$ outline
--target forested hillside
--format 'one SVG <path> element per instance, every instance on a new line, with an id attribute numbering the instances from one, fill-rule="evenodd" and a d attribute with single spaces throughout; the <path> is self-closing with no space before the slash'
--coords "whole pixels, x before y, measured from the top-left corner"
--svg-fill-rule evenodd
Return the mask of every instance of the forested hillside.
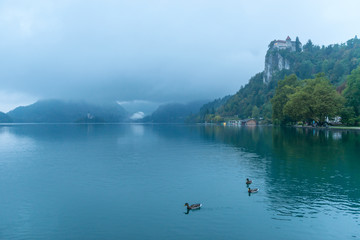
<path id="1" fill-rule="evenodd" d="M 184 123 L 190 117 L 194 115 L 192 114 L 199 112 L 200 107 L 203 106 L 206 101 L 196 101 L 186 104 L 178 103 L 174 103 L 166 104 L 159 106 L 157 110 L 153 112 L 150 116 L 148 116 L 141 120 L 141 122 L 164 123 Z"/>
<path id="2" fill-rule="evenodd" d="M 111 103 L 106 105 L 95 105 L 84 102 L 72 102 L 57 100 L 42 100 L 27 106 L 19 107 L 7 113 L 7 114 L 15 123 L 63 123 L 86 122 L 124 122 L 127 118 L 127 112 L 119 105 L 115 103 Z"/>
<path id="3" fill-rule="evenodd" d="M 218 108 L 225 104 L 231 97 L 231 95 L 229 95 L 222 98 L 216 99 L 214 101 L 207 103 L 200 108 L 200 110 L 193 114 L 187 117 L 186 121 L 189 122 L 209 122 L 214 119 L 215 119 L 215 123 L 223 120 L 223 118 L 218 115 L 216 117 L 215 113 L 217 112 Z M 198 114 L 195 113 L 199 112 L 198 113 Z"/>
<path id="4" fill-rule="evenodd" d="M 289 65 L 287 69 L 284 68 L 273 72 L 272 79 L 268 82 L 264 82 L 264 72 L 259 73 L 252 77 L 246 85 L 239 90 L 236 94 L 232 96 L 223 104 L 217 107 L 214 114 L 212 108 L 204 106 L 197 119 L 204 122 L 204 119 L 210 119 L 214 121 L 221 120 L 228 118 L 249 118 L 247 117 L 261 118 L 268 121 L 272 121 L 272 107 L 271 100 L 274 96 L 278 81 L 283 79 L 287 76 L 294 74 L 299 81 L 306 79 L 314 79 L 318 73 L 323 73 L 322 78 L 327 79 L 337 90 L 340 94 L 346 87 L 347 80 L 352 71 L 358 67 L 360 62 L 360 40 L 356 37 L 342 44 L 334 44 L 327 46 L 321 46 L 315 45 L 309 40 L 303 47 L 303 51 L 290 51 L 286 49 L 279 50 L 271 47 L 271 42 L 265 58 L 273 57 L 272 64 L 276 67 L 278 63 L 276 60 L 284 60 Z M 353 81 L 352 85 L 356 85 L 356 81 Z"/>

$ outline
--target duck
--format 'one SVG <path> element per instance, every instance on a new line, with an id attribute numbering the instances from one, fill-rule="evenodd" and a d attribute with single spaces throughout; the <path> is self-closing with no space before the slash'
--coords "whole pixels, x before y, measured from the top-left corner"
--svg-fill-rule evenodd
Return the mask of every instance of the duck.
<path id="1" fill-rule="evenodd" d="M 200 203 L 190 205 L 187 203 L 186 202 L 184 206 L 188 206 L 187 207 L 188 210 L 201 209 L 199 208 L 203 205 Z"/>
<path id="2" fill-rule="evenodd" d="M 257 188 L 252 189 L 248 188 L 248 193 L 256 193 L 260 190 Z"/>
<path id="3" fill-rule="evenodd" d="M 247 186 L 248 185 L 252 183 L 252 181 L 247 178 L 246 181 Z"/>

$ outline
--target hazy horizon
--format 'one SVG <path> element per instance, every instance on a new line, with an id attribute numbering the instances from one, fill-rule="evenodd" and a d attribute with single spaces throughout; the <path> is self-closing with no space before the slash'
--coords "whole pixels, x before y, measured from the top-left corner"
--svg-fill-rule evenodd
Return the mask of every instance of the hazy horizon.
<path id="1" fill-rule="evenodd" d="M 54 1 L 35 0 L 30 2 L 5 0 L 0 3 L 0 31 L 2 35 L 0 46 L 2 57 L 0 68 L 0 111 L 6 112 L 20 105 L 28 105 L 40 99 L 84 100 L 90 102 L 97 102 L 117 101 L 125 104 L 140 103 L 155 105 L 170 102 L 188 102 L 205 99 L 213 99 L 236 93 L 255 74 L 262 71 L 268 44 L 275 39 L 284 39 L 289 35 L 293 40 L 298 36 L 304 45 L 310 38 L 313 43 L 320 46 L 336 43 L 343 43 L 357 35 L 357 24 L 360 20 L 357 10 L 360 5 L 358 1 L 343 1 L 339 3 L 330 3 L 326 1 L 302 1 L 301 5 L 284 1 L 259 1 L 255 2 L 241 1 L 141 1 Z"/>

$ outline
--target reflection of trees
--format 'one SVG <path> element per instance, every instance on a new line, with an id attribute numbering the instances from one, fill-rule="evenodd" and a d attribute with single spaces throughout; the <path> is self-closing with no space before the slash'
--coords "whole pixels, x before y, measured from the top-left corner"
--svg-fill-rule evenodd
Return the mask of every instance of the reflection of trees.
<path id="1" fill-rule="evenodd" d="M 220 141 L 235 146 L 243 151 L 255 153 L 268 160 L 262 162 L 256 161 L 251 162 L 259 169 L 265 169 L 265 181 L 267 186 L 265 190 L 268 194 L 271 208 L 281 215 L 301 216 L 317 212 L 326 204 L 332 207 L 352 211 L 353 207 L 360 205 L 360 194 L 359 190 L 360 178 L 358 171 L 360 167 L 360 154 L 358 150 L 360 146 L 360 136 L 359 132 L 329 130 L 320 130 L 309 128 L 281 128 L 257 127 L 253 128 L 243 127 L 231 127 L 212 126 L 203 128 L 201 134 L 209 140 Z"/>
<path id="2" fill-rule="evenodd" d="M 267 137 L 271 135 L 272 128 L 264 127 L 233 127 L 211 126 L 207 126 L 202 129 L 202 135 L 208 139 L 220 141 L 234 146 L 242 149 L 243 148 L 249 152 L 254 152 L 260 155 L 266 155 L 271 147 L 271 138 Z"/>
<path id="3" fill-rule="evenodd" d="M 245 152 L 255 153 L 263 159 L 259 161 L 248 161 L 249 167 L 259 169 L 263 174 L 266 187 L 260 191 L 266 191 L 270 208 L 279 214 L 284 215 L 299 216 L 317 212 L 325 204 L 348 211 L 360 205 L 360 176 L 358 172 L 360 168 L 360 132 L 319 130 L 308 128 L 245 127 L 227 127 L 211 125 L 207 126 L 197 125 L 190 126 L 182 125 L 149 125 L 130 127 L 126 125 L 73 125 L 20 125 L 7 127 L 8 131 L 15 135 L 26 136 L 37 141 L 51 141 L 55 142 L 68 141 L 94 141 L 94 144 L 106 141 L 110 144 L 116 144 L 120 135 L 124 141 L 128 141 L 128 134 L 146 135 L 154 134 L 168 141 L 173 141 L 177 144 L 182 141 L 201 141 L 225 143 Z"/>
<path id="4" fill-rule="evenodd" d="M 35 140 L 42 141 L 83 141 L 87 139 L 96 139 L 105 136 L 116 138 L 132 130 L 129 126 L 120 124 L 24 124 L 22 125 L 17 125 L 7 126 L 8 131 L 18 136 L 24 136 L 29 137 Z"/>
<path id="5" fill-rule="evenodd" d="M 356 132 L 345 132 L 310 129 L 301 129 L 288 128 L 286 129 L 274 129 L 273 134 L 273 156 L 268 169 L 267 180 L 269 197 L 275 209 L 279 209 L 284 214 L 300 214 L 316 212 L 319 207 L 325 204 L 333 207 L 351 210 L 351 206 L 348 206 L 349 201 L 356 205 L 360 204 L 360 197 L 358 189 L 354 187 L 359 185 L 360 179 L 357 173 L 360 165 L 359 156 L 357 149 L 359 146 L 360 135 Z M 288 207 L 293 205 L 293 209 Z"/>

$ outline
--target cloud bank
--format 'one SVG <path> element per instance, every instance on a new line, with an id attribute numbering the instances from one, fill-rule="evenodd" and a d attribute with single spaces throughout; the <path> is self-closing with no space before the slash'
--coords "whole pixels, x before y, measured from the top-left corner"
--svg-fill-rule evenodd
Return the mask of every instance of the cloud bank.
<path id="1" fill-rule="evenodd" d="M 294 39 L 297 35 L 304 44 L 310 37 L 314 43 L 322 45 L 344 42 L 358 33 L 359 14 L 360 2 L 347 0 L 339 2 L 315 1 L 290 2 L 286 1 L 204 1 L 167 1 L 163 0 L 145 1 L 88 1 L 82 0 L 46 1 L 42 0 L 24 1 L 3 0 L 0 4 L 0 31 L 2 38 L 0 45 L 1 56 L 0 65 L 1 94 L 0 111 L 5 111 L 11 106 L 43 98 L 80 99 L 97 102 L 106 101 L 131 101 L 139 99 L 150 102 L 169 102 L 174 101 L 187 102 L 199 99 L 209 99 L 235 93 L 254 74 L 263 70 L 264 58 L 268 43 L 275 39 L 284 39 L 289 35 Z M 3 93 L 19 94 L 19 98 L 9 98 Z"/>

